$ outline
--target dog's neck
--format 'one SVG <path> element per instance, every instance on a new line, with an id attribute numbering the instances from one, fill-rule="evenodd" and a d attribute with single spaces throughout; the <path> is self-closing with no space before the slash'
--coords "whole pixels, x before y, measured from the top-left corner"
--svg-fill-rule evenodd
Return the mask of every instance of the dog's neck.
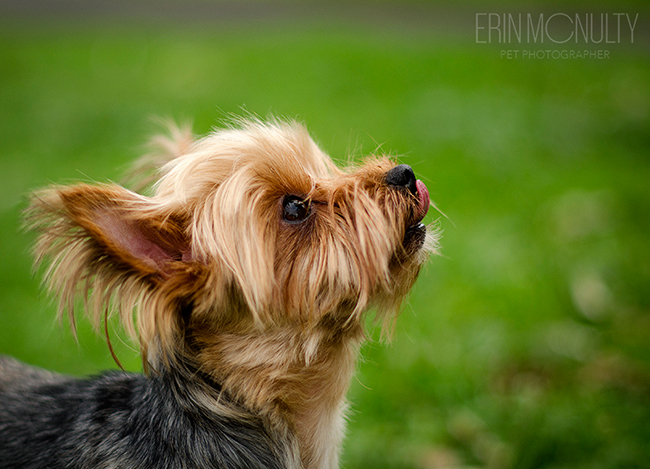
<path id="1" fill-rule="evenodd" d="M 353 374 L 358 350 L 363 334 L 359 327 L 333 338 L 320 339 L 314 348 L 314 336 L 306 336 L 294 328 L 256 335 L 246 334 L 222 333 L 212 337 L 210 346 L 203 347 L 198 357 L 201 365 L 229 396 L 253 413 L 264 418 L 272 432 L 282 435 L 292 435 L 296 442 L 302 467 L 306 469 L 332 469 L 338 467 L 338 455 L 344 431 L 345 395 Z"/>
<path id="2" fill-rule="evenodd" d="M 345 412 L 347 407 L 345 398 L 354 370 L 359 342 L 352 344 L 340 344 L 340 347 L 330 351 L 322 358 L 322 362 L 305 367 L 303 372 L 305 379 L 299 391 L 304 397 L 304 402 L 295 406 L 291 419 L 301 448 L 301 458 L 306 468 L 338 468 L 338 458 L 345 427 Z"/>

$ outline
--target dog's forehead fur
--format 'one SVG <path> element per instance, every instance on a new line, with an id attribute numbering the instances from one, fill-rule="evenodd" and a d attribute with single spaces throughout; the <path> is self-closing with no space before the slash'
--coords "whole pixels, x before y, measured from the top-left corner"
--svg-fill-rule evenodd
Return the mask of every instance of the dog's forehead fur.
<path id="1" fill-rule="evenodd" d="M 305 128 L 299 124 L 278 122 L 272 125 L 259 122 L 246 122 L 242 127 L 219 130 L 197 141 L 188 148 L 187 152 L 172 160 L 162 168 L 163 176 L 156 186 L 156 195 L 160 197 L 173 197 L 177 200 L 189 201 L 202 199 L 213 190 L 230 180 L 230 184 L 240 184 L 246 181 L 272 184 L 280 187 L 284 186 L 288 190 L 309 192 L 317 180 L 325 180 L 341 176 L 342 172 L 312 139 Z M 252 189 L 245 186 L 239 189 Z"/>

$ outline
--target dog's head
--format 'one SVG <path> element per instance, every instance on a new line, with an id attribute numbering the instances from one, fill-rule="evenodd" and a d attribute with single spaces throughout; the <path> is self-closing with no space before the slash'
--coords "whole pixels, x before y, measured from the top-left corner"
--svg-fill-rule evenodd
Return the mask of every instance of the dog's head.
<path id="1" fill-rule="evenodd" d="M 308 331 L 321 330 L 330 338 L 359 333 L 364 311 L 374 307 L 387 325 L 392 322 L 403 298 L 413 284 L 427 253 L 434 249 L 436 236 L 421 223 L 430 204 L 427 190 L 408 165 L 397 165 L 388 157 L 371 157 L 359 166 L 341 170 L 319 149 L 302 126 L 295 123 L 247 121 L 191 142 L 179 132 L 177 141 L 165 142 L 174 150 L 162 167 L 150 196 L 140 195 L 117 185 L 78 185 L 50 188 L 34 194 L 29 220 L 41 232 L 36 250 L 37 258 L 50 257 L 52 264 L 47 275 L 50 288 L 62 298 L 62 308 L 72 312 L 76 292 L 81 289 L 86 298 L 86 306 L 98 325 L 109 306 L 120 313 L 128 331 L 139 338 L 143 354 L 153 361 L 198 346 L 184 341 L 204 342 L 212 331 L 260 331 L 289 327 Z"/>

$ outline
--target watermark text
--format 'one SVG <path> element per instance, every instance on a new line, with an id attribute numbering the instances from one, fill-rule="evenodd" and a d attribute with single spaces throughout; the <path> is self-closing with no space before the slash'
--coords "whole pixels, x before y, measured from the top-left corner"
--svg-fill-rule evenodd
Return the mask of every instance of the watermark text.
<path id="1" fill-rule="evenodd" d="M 575 14 L 559 13 L 532 15 L 534 14 L 490 13 L 476 13 L 476 43 L 498 43 L 541 44 L 546 43 L 563 44 L 567 43 L 584 44 L 618 44 L 622 42 L 634 43 L 634 34 L 640 14 L 618 13 L 593 13 Z"/>

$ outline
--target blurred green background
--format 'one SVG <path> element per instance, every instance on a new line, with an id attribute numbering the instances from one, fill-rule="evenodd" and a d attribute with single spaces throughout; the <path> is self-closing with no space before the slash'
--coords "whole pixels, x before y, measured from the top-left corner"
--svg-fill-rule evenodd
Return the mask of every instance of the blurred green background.
<path id="1" fill-rule="evenodd" d="M 277 11 L 270 2 L 220 4 L 206 0 L 192 3 L 130 3 L 9 1 L 0 8 L 0 353 L 66 373 L 87 374 L 115 366 L 103 341 L 82 321 L 78 341 L 54 320 L 54 307 L 39 286 L 40 273 L 32 276 L 29 249 L 34 236 L 20 232 L 20 213 L 30 190 L 55 182 L 119 180 L 154 128 L 152 115 L 193 120 L 196 133 L 203 134 L 230 113 L 289 116 L 304 121 L 323 148 L 337 159 L 373 152 L 378 146 L 412 165 L 447 218 L 432 211 L 428 218 L 443 228 L 442 255 L 431 259 L 413 291 L 389 347 L 375 340 L 367 344 L 349 395 L 353 409 L 342 459 L 345 468 L 650 468 L 650 75 L 647 9 L 642 2 L 589 5 L 552 3 L 551 11 L 624 12 L 640 14 L 635 43 L 588 45 L 611 51 L 609 60 L 501 59 L 503 49 L 525 49 L 522 45 L 476 44 L 475 13 L 511 11 L 507 5 L 412 2 L 285 4 Z M 139 360 L 129 344 L 119 343 L 116 351 L 127 369 L 140 370 Z M 585 49 L 570 43 L 555 49 Z"/>

